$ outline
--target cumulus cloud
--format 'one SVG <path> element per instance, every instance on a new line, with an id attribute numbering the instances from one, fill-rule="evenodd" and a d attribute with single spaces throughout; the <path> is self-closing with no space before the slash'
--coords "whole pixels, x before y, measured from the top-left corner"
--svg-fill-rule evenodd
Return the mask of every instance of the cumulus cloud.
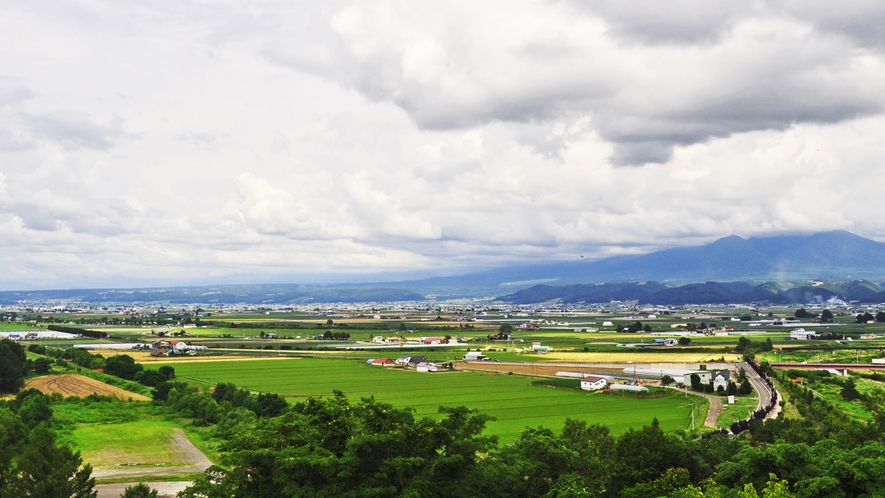
<path id="1" fill-rule="evenodd" d="M 863 20 L 885 15 L 885 8 L 867 5 L 850 15 L 827 16 L 835 7 L 822 6 L 807 13 L 791 4 L 766 5 L 755 2 L 736 2 L 723 5 L 688 0 L 663 4 L 658 2 L 519 2 L 504 10 L 467 2 L 355 2 L 336 12 L 329 23 L 338 43 L 325 51 L 325 65 L 303 62 L 314 49 L 288 45 L 285 37 L 270 42 L 274 60 L 333 79 L 373 100 L 394 102 L 423 129 L 463 129 L 496 121 L 521 122 L 590 119 L 596 131 L 613 145 L 612 163 L 621 165 L 668 162 L 674 148 L 752 130 L 783 129 L 800 122 L 836 122 L 881 112 L 882 96 L 876 89 L 883 83 L 879 59 L 861 42 L 845 37 Z"/>
<path id="2" fill-rule="evenodd" d="M 437 271 L 640 252 L 707 242 L 729 234 L 745 236 L 841 229 L 885 241 L 885 224 L 874 215 L 885 208 L 876 186 L 884 183 L 883 50 L 880 26 L 884 9 L 874 2 L 833 5 L 823 2 L 609 2 L 548 1 L 481 2 L 363 1 L 227 4 L 159 0 L 138 6 L 101 0 L 89 4 L 19 3 L 6 10 L 0 42 L 18 49 L 5 57 L 0 94 L 0 286 L 76 286 L 121 283 L 286 280 L 286 276 L 328 272 Z"/>

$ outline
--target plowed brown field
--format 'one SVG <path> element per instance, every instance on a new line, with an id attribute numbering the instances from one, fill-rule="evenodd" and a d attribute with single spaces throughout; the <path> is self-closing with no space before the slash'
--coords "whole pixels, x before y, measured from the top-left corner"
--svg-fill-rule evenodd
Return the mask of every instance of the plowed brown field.
<path id="1" fill-rule="evenodd" d="M 35 388 L 47 395 L 56 391 L 64 396 L 79 396 L 83 397 L 93 394 L 114 396 L 121 399 L 130 398 L 137 401 L 148 401 L 148 397 L 121 389 L 81 375 L 71 374 L 61 374 L 41 377 L 29 380 L 24 388 Z"/>

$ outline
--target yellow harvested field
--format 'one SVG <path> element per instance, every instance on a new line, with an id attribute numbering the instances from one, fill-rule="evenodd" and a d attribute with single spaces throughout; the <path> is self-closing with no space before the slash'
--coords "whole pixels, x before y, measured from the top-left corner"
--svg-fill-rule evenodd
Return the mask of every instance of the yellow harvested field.
<path id="1" fill-rule="evenodd" d="M 155 357 L 150 356 L 150 352 L 133 350 L 105 349 L 93 349 L 91 353 L 107 358 L 112 356 L 121 355 L 127 355 L 133 358 L 136 363 L 166 363 L 171 364 L 210 361 L 243 361 L 293 359 L 292 357 L 284 356 L 267 356 L 231 355 L 191 356 L 187 355 L 172 357 L 167 356 Z"/>
<path id="2" fill-rule="evenodd" d="M 696 352 L 684 353 L 650 352 L 627 352 L 585 353 L 557 352 L 549 352 L 544 356 L 546 360 L 555 359 L 570 362 L 601 362 L 624 363 L 631 361 L 635 363 L 692 363 L 717 360 L 724 355 L 720 352 L 710 353 Z"/>
<path id="3" fill-rule="evenodd" d="M 45 394 L 50 394 L 56 392 L 60 393 L 64 396 L 79 396 L 83 397 L 93 394 L 113 396 L 122 399 L 132 399 L 138 401 L 149 401 L 148 397 L 112 386 L 91 378 L 74 374 L 63 374 L 39 377 L 28 381 L 25 386 L 26 389 L 33 388 L 37 389 Z"/>

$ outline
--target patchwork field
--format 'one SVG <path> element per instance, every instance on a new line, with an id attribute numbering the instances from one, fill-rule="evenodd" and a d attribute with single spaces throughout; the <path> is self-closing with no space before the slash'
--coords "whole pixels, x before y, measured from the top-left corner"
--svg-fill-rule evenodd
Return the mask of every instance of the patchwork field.
<path id="1" fill-rule="evenodd" d="M 330 395 L 333 390 L 341 390 L 354 400 L 370 396 L 399 407 L 414 406 L 417 416 L 436 416 L 438 406 L 467 406 L 497 418 L 487 426 L 490 433 L 499 435 L 502 442 L 510 442 L 526 427 L 545 426 L 559 431 L 567 418 L 605 424 L 616 434 L 648 424 L 656 416 L 665 431 L 689 426 L 690 421 L 690 401 L 680 393 L 662 392 L 651 396 L 629 397 L 608 393 L 590 393 L 572 389 L 532 386 L 533 379 L 521 376 L 478 372 L 442 372 L 431 374 L 368 365 L 360 361 L 306 358 L 292 360 L 182 363 L 175 366 L 177 377 L 190 382 L 213 385 L 219 382 L 229 382 L 254 391 L 278 393 L 295 402 L 300 397 Z"/>
<path id="2" fill-rule="evenodd" d="M 708 361 L 712 361 L 724 356 L 722 352 L 709 352 L 705 351 L 695 352 L 685 352 L 669 353 L 665 351 L 645 352 L 610 352 L 598 353 L 560 352 L 554 351 L 543 355 L 547 361 L 555 360 L 569 362 L 609 362 L 626 363 L 630 361 L 637 363 L 655 363 L 659 362 L 670 363 L 694 363 Z M 730 361 L 735 361 L 736 355 L 731 355 Z"/>
<path id="3" fill-rule="evenodd" d="M 130 392 L 81 375 L 71 374 L 51 375 L 35 378 L 28 381 L 25 386 L 26 389 L 33 388 L 37 389 L 45 394 L 56 392 L 60 393 L 64 396 L 78 396 L 83 397 L 92 394 L 113 396 L 122 399 L 130 399 L 138 401 L 146 401 L 150 399 L 145 396 Z"/>

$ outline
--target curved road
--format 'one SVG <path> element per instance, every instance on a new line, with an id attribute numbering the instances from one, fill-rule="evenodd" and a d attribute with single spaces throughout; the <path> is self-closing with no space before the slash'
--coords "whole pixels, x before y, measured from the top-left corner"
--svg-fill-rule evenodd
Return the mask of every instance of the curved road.
<path id="1" fill-rule="evenodd" d="M 779 393 L 775 390 L 770 389 L 768 385 L 759 375 L 754 369 L 747 365 L 744 370 L 751 385 L 759 394 L 759 402 L 757 410 L 767 406 L 770 402 L 773 395 L 777 395 L 778 400 L 782 399 Z M 777 417 L 780 411 L 780 404 L 776 403 L 773 409 L 766 416 L 764 420 Z"/>

